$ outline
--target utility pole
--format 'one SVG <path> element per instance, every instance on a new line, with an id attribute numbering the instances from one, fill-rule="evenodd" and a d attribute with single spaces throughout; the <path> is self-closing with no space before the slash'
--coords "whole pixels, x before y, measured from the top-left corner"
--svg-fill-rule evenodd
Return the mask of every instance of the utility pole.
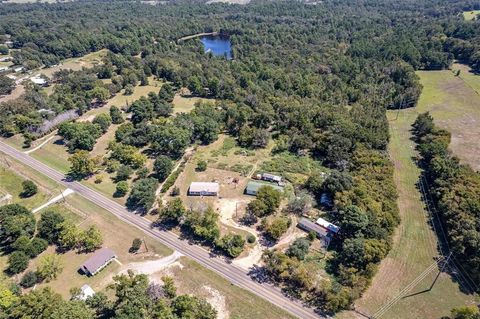
<path id="1" fill-rule="evenodd" d="M 452 255 L 452 252 L 450 252 L 448 256 L 445 261 L 444 261 L 442 266 L 439 270 L 439 271 L 436 276 L 430 287 L 429 286 L 428 291 L 430 291 L 432 290 L 440 275 L 444 270 L 446 266 L 447 265 L 449 260 Z"/>
<path id="2" fill-rule="evenodd" d="M 149 251 L 148 248 L 147 244 L 145 240 L 145 236 L 143 236 L 143 241 L 145 248 L 147 252 Z"/>

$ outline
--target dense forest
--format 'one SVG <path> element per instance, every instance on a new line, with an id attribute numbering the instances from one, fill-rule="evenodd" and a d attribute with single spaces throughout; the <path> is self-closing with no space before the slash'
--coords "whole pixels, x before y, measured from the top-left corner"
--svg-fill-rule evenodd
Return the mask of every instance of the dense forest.
<path id="1" fill-rule="evenodd" d="M 92 173 L 96 165 L 103 165 L 120 177 L 131 170 L 141 171 L 147 155 L 157 159 L 154 178 L 143 172 L 133 186 L 126 205 L 148 211 L 155 200 L 152 194 L 158 182 L 165 179 L 172 160 L 178 159 L 192 143 L 208 144 L 216 140 L 220 132 L 231 134 L 244 148 L 263 148 L 270 138 L 275 141 L 274 152 L 309 156 L 332 171 L 327 180 L 314 171 L 305 184 L 295 185 L 297 190 L 307 190 L 318 197 L 326 191 L 335 200 L 331 217 L 344 231 L 332 244 L 333 256 L 326 269 L 334 280 L 311 280 L 307 269 L 300 267 L 298 254 L 268 251 L 264 257 L 268 274 L 298 296 L 328 313 L 347 308 L 368 286 L 378 264 L 389 251 L 393 232 L 399 221 L 392 165 L 386 152 L 389 136 L 385 109 L 415 106 L 422 89 L 414 70 L 447 69 L 454 58 L 471 65 L 474 70 L 480 71 L 480 21 L 464 21 L 457 13 L 476 6 L 467 2 L 374 0 L 370 1 L 324 1 L 314 6 L 295 1 L 258 1 L 245 6 L 179 1 L 155 6 L 135 2 L 85 1 L 60 4 L 0 5 L 0 34 L 11 34 L 14 62 L 28 69 L 54 65 L 67 58 L 80 56 L 103 49 L 109 50 L 101 65 L 79 71 L 63 71 L 52 76 L 53 93 L 48 95 L 36 85 L 26 86 L 26 92 L 20 98 L 0 104 L 0 131 L 5 137 L 20 133 L 26 137 L 26 144 L 56 128 L 72 154 L 73 173 L 81 178 Z M 128 105 L 125 109 L 111 108 L 109 116 L 98 117 L 92 122 L 66 122 L 89 109 L 101 105 L 109 98 L 122 90 L 129 93 L 134 85 L 146 85 L 151 75 L 168 82 L 162 89 Z M 181 36 L 210 31 L 220 31 L 231 36 L 234 60 L 229 61 L 205 53 L 198 39 L 177 43 Z M 216 104 L 200 103 L 191 113 L 172 116 L 172 102 L 175 92 L 186 86 L 194 96 L 216 98 Z M 120 125 L 109 148 L 109 156 L 102 159 L 89 158 L 88 152 L 112 122 Z M 214 241 L 218 235 L 207 227 L 212 220 L 190 212 L 188 226 L 202 236 Z M 128 113 L 131 119 L 123 123 L 123 112 Z M 128 191 L 123 187 L 116 190 L 124 194 Z M 148 154 L 139 151 L 148 148 Z"/>

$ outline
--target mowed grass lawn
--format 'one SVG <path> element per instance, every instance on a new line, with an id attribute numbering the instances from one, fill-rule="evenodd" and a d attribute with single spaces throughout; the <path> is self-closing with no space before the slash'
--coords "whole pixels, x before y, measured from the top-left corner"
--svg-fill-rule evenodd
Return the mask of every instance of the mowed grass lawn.
<path id="1" fill-rule="evenodd" d="M 177 93 L 174 97 L 173 104 L 174 108 L 173 110 L 174 114 L 181 113 L 188 113 L 194 109 L 196 103 L 200 101 L 213 103 L 216 101 L 213 99 L 209 99 L 197 97 L 189 97 L 183 96 Z"/>
<path id="2" fill-rule="evenodd" d="M 480 76 L 472 74 L 467 66 L 456 64 L 451 68 L 454 70 L 461 69 L 460 76 L 455 76 L 453 72 L 447 70 L 441 71 L 422 71 L 418 72 L 422 84 L 424 88 L 416 109 L 418 113 L 429 111 L 437 125 L 451 132 L 452 136 L 450 148 L 455 155 L 460 158 L 462 162 L 471 165 L 473 169 L 480 170 L 480 131 L 479 127 L 480 119 Z"/>
<path id="3" fill-rule="evenodd" d="M 461 134 L 462 122 L 468 119 L 468 115 L 473 116 L 478 110 L 469 109 L 467 105 L 476 105 L 474 92 L 459 78 L 454 76 L 451 71 L 418 72 L 424 88 L 417 108 L 398 111 L 389 111 L 387 114 L 390 121 L 390 135 L 389 154 L 395 166 L 394 177 L 399 196 L 398 203 L 402 220 L 395 234 L 393 247 L 390 253 L 382 262 L 371 286 L 356 304 L 357 310 L 372 314 L 396 295 L 434 262 L 434 258 L 438 255 L 436 235 L 430 227 L 428 222 L 429 216 L 417 185 L 419 179 L 420 171 L 414 160 L 417 155 L 414 142 L 410 140 L 411 136 L 411 125 L 420 112 L 431 111 L 437 123 L 449 129 L 453 128 L 457 130 L 456 134 Z M 403 298 L 385 314 L 383 318 L 439 318 L 449 314 L 451 308 L 478 302 L 478 298 L 462 292 L 463 288 L 458 284 L 458 278 L 442 273 L 431 291 Z M 408 293 L 410 294 L 423 291 L 429 288 L 438 272 L 437 268 L 431 273 Z M 343 313 L 338 317 L 345 318 L 351 317 L 352 313 Z"/>
<path id="4" fill-rule="evenodd" d="M 474 10 L 470 11 L 467 11 L 463 12 L 463 16 L 465 20 L 472 20 L 480 14 L 480 10 Z"/>

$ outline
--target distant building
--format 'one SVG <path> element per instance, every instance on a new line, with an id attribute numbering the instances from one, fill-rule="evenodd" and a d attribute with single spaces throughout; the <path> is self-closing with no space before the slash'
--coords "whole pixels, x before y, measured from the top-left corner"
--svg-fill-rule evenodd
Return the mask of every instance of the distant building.
<path id="1" fill-rule="evenodd" d="M 340 229 L 341 228 L 333 224 L 322 218 L 318 218 L 316 222 L 316 224 L 317 224 L 324 228 L 328 231 L 333 232 L 331 233 L 337 234 L 339 231 Z"/>
<path id="2" fill-rule="evenodd" d="M 36 76 L 34 78 L 33 76 L 30 80 L 34 83 L 41 86 L 46 86 L 47 84 L 47 80 L 43 78 Z"/>
<path id="3" fill-rule="evenodd" d="M 22 66 L 18 66 L 20 67 L 15 67 L 14 70 L 14 72 L 18 73 L 24 71 L 24 67 Z"/>
<path id="4" fill-rule="evenodd" d="M 282 181 L 282 177 L 280 176 L 275 175 L 267 173 L 263 173 L 262 175 L 261 173 L 261 179 L 267 181 L 277 183 L 281 183 Z"/>
<path id="5" fill-rule="evenodd" d="M 95 291 L 88 285 L 86 284 L 81 287 L 81 293 L 79 297 L 80 300 L 86 300 L 86 299 L 95 295 Z"/>
<path id="6" fill-rule="evenodd" d="M 4 66 L 1 66 L 0 68 L 0 72 L 3 72 L 8 70 L 8 67 Z"/>
<path id="7" fill-rule="evenodd" d="M 319 225 L 313 222 L 306 218 L 303 218 L 298 222 L 297 227 L 298 227 L 303 230 L 310 233 L 311 232 L 315 232 L 318 238 L 323 241 L 325 247 L 329 247 L 328 246 L 331 240 L 331 233 L 327 230 Z"/>
<path id="8" fill-rule="evenodd" d="M 116 256 L 115 252 L 108 248 L 103 248 L 99 250 L 82 265 L 80 269 L 88 276 L 93 276 L 109 264 Z"/>
<path id="9" fill-rule="evenodd" d="M 188 193 L 189 195 L 196 196 L 217 196 L 219 192 L 219 184 L 214 182 L 192 182 L 189 188 Z"/>
<path id="10" fill-rule="evenodd" d="M 277 185 L 264 183 L 260 182 L 252 181 L 250 181 L 247 185 L 245 189 L 245 194 L 255 196 L 257 195 L 258 191 L 262 186 L 266 186 L 271 187 L 281 192 L 283 192 L 283 188 Z"/>

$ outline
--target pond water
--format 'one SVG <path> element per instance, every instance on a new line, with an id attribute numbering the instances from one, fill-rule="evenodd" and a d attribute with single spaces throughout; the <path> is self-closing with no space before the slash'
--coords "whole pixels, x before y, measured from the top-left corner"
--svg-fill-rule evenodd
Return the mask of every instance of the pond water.
<path id="1" fill-rule="evenodd" d="M 216 36 L 204 36 L 200 38 L 200 39 L 204 47 L 205 54 L 211 52 L 215 56 L 223 56 L 228 60 L 232 59 L 231 41 L 228 37 Z"/>

